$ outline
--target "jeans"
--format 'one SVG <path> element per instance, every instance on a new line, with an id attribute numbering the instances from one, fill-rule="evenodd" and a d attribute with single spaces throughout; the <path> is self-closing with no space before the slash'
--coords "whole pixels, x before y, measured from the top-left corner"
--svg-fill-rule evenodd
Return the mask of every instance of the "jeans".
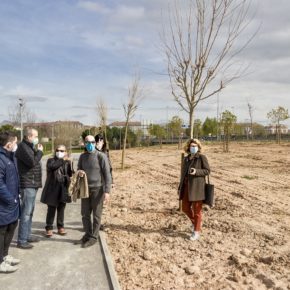
<path id="1" fill-rule="evenodd" d="M 59 203 L 58 207 L 52 206 L 48 206 L 47 214 L 46 219 L 46 225 L 45 229 L 48 230 L 52 230 L 53 228 L 53 224 L 55 216 L 56 210 L 57 212 L 57 228 L 59 229 L 64 227 L 64 212 L 66 204 L 67 203 Z"/>
<path id="2" fill-rule="evenodd" d="M 81 199 L 81 212 L 83 225 L 85 233 L 83 239 L 86 240 L 94 239 L 98 239 L 99 231 L 101 223 L 101 217 L 103 208 L 104 194 L 103 187 L 99 187 L 97 188 L 91 188 L 89 189 L 90 195 L 89 193 L 89 198 L 85 198 Z M 92 216 L 91 218 L 91 214 L 93 214 Z"/>
<path id="3" fill-rule="evenodd" d="M 16 220 L 16 221 L 8 225 L 2 226 L 0 226 L 0 265 L 3 261 L 3 258 L 8 255 L 8 252 L 10 244 L 13 238 L 14 232 L 17 226 L 18 222 L 18 220 Z"/>
<path id="4" fill-rule="evenodd" d="M 31 234 L 32 219 L 35 205 L 35 201 L 36 195 L 38 189 L 36 188 L 24 188 L 21 193 L 22 202 L 21 209 L 21 214 L 18 233 L 18 244 L 25 244 Z"/>

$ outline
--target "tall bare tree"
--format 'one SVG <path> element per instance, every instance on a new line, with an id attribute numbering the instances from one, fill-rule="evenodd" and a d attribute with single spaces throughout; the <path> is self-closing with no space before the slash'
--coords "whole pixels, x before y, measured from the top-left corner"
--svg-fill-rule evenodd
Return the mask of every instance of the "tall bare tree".
<path id="1" fill-rule="evenodd" d="M 128 98 L 127 103 L 123 104 L 124 113 L 125 115 L 125 132 L 123 140 L 123 146 L 122 155 L 121 168 L 124 169 L 125 165 L 125 154 L 127 139 L 128 130 L 128 126 L 130 121 L 133 117 L 140 103 L 140 102 L 143 98 L 143 90 L 140 86 L 140 76 L 137 74 L 135 74 L 131 85 L 128 90 Z"/>
<path id="2" fill-rule="evenodd" d="M 108 111 L 106 104 L 103 98 L 99 98 L 97 101 L 97 110 L 99 122 L 101 129 L 104 134 L 106 139 L 106 143 L 108 144 L 106 128 L 107 125 Z"/>
<path id="3" fill-rule="evenodd" d="M 214 95 L 222 90 L 232 81 L 241 76 L 243 67 L 235 65 L 234 61 L 234 57 L 242 51 L 254 35 L 248 39 L 242 45 L 238 46 L 237 41 L 249 22 L 247 17 L 249 9 L 249 0 L 176 0 L 174 5 L 169 7 L 169 25 L 165 26 L 161 38 L 164 52 L 166 56 L 168 73 L 170 80 L 172 95 L 181 108 L 189 114 L 190 137 L 193 138 L 194 116 L 194 112 L 199 102 L 204 100 Z M 181 3 L 186 5 L 183 10 Z"/>
<path id="4" fill-rule="evenodd" d="M 248 102 L 248 108 L 250 120 L 251 134 L 251 138 L 253 141 L 254 135 L 253 120 L 253 109 L 252 105 Z"/>

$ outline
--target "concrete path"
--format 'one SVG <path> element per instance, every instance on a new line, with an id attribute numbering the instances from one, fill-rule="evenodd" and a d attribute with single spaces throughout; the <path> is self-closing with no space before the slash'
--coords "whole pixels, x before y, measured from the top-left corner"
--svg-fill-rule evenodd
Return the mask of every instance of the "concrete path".
<path id="1" fill-rule="evenodd" d="M 65 226 L 67 233 L 66 237 L 58 235 L 55 227 L 53 237 L 47 239 L 44 235 L 47 206 L 39 202 L 41 192 L 39 189 L 33 220 L 32 233 L 41 239 L 39 243 L 34 243 L 34 248 L 30 250 L 24 250 L 16 248 L 16 240 L 17 230 L 9 253 L 15 257 L 21 259 L 18 271 L 11 274 L 0 274 L 0 290 L 31 290 L 48 289 L 52 290 L 69 289 L 78 289 L 83 290 L 88 289 L 105 290 L 112 289 L 116 290 L 120 289 L 112 264 L 110 256 L 105 240 L 105 236 L 103 233 L 99 242 L 91 247 L 83 249 L 78 245 L 74 245 L 75 241 L 80 239 L 83 235 L 80 211 L 80 200 L 76 203 L 67 204 L 65 211 Z M 46 157 L 43 161 L 43 174 L 45 180 L 45 171 Z"/>

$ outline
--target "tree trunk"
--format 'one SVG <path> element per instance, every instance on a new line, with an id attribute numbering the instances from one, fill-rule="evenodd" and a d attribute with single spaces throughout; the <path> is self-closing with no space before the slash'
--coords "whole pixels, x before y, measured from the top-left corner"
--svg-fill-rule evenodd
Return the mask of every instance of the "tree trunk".
<path id="1" fill-rule="evenodd" d="M 190 139 L 194 138 L 193 137 L 194 121 L 194 112 L 193 108 L 191 108 L 189 114 L 190 122 L 189 126 L 190 124 Z"/>
<path id="2" fill-rule="evenodd" d="M 125 133 L 125 135 L 123 141 L 123 146 L 122 155 L 121 168 L 124 169 L 125 167 L 124 161 L 125 159 L 126 142 L 127 140 L 128 124 L 128 119 L 126 122 Z"/>

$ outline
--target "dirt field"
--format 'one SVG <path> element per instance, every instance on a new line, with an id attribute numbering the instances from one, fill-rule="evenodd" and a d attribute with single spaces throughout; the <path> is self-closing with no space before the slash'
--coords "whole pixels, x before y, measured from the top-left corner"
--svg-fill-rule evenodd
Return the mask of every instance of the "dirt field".
<path id="1" fill-rule="evenodd" d="M 202 238 L 198 241 L 187 240 L 191 232 L 190 224 L 185 215 L 178 212 L 177 188 L 179 179 L 181 150 L 177 150 L 176 146 L 167 146 L 162 149 L 157 148 L 132 149 L 127 151 L 126 165 L 128 169 L 120 171 L 120 152 L 112 151 L 112 160 L 114 168 L 115 188 L 112 195 L 111 205 L 105 209 L 104 220 L 110 248 L 115 261 L 115 266 L 123 290 L 152 289 L 156 290 L 169 289 L 290 289 L 290 144 L 281 145 L 256 143 L 252 144 L 231 144 L 230 153 L 223 153 L 220 145 L 209 145 L 204 147 L 204 152 L 207 156 L 212 170 L 211 182 L 215 184 L 216 204 L 213 209 L 204 208 Z"/>

